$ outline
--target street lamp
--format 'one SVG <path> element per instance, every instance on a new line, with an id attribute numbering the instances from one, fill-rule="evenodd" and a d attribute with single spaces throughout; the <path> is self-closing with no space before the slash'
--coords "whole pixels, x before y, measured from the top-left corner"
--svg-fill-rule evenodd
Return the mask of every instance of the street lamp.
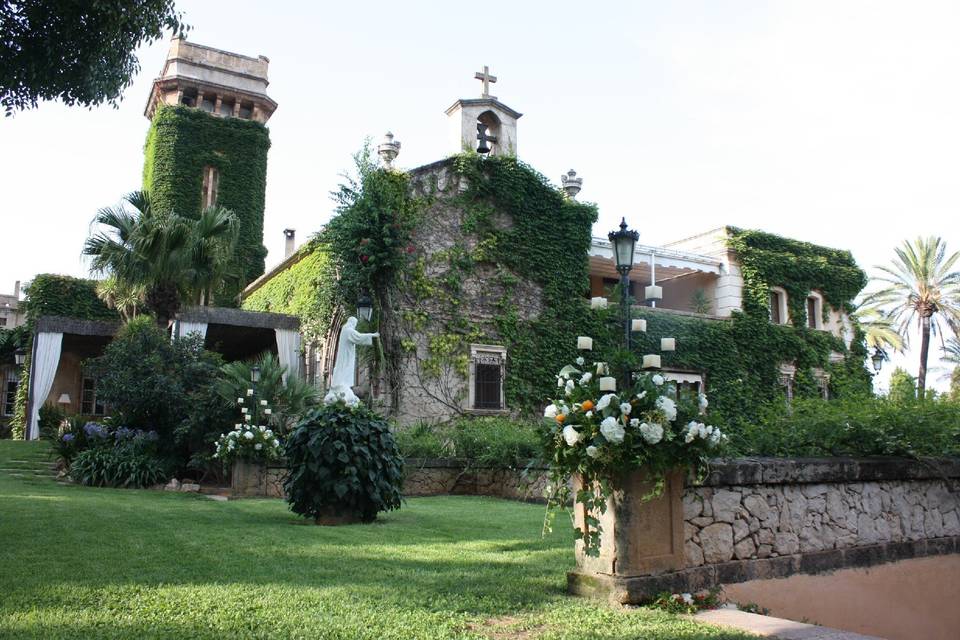
<path id="1" fill-rule="evenodd" d="M 371 320 L 373 311 L 373 302 L 369 294 L 366 289 L 362 289 L 359 296 L 357 304 L 357 312 L 359 317 L 365 321 L 369 322 Z"/>
<path id="2" fill-rule="evenodd" d="M 255 384 L 260 381 L 261 371 L 259 365 L 255 365 L 251 367 L 250 374 L 251 382 Z"/>
<path id="3" fill-rule="evenodd" d="M 883 361 L 887 358 L 886 354 L 879 346 L 875 348 L 874 352 L 871 357 L 872 364 L 875 372 L 879 373 L 881 369 Z"/>
<path id="4" fill-rule="evenodd" d="M 631 318 L 629 293 L 630 285 L 629 274 L 632 269 L 635 247 L 640 234 L 636 231 L 629 230 L 623 217 L 618 231 L 609 232 L 608 238 L 612 245 L 616 264 L 616 268 L 621 278 L 621 304 L 625 348 L 629 351 L 631 347 Z M 630 371 L 625 371 L 625 389 L 631 384 L 631 378 Z"/>
<path id="5" fill-rule="evenodd" d="M 15 361 L 17 367 L 21 367 L 25 364 L 26 352 L 22 347 L 17 349 L 14 353 Z"/>

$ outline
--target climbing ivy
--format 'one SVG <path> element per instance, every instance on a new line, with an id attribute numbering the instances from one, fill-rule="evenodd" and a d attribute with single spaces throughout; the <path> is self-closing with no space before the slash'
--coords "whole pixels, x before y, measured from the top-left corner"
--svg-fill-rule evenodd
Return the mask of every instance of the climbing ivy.
<path id="1" fill-rule="evenodd" d="M 144 189 L 150 192 L 154 207 L 161 211 L 172 211 L 187 217 L 198 217 L 202 203 L 203 169 L 208 166 L 217 168 L 219 175 L 217 204 L 233 212 L 241 222 L 237 249 L 237 283 L 229 286 L 217 296 L 217 305 L 231 307 L 242 287 L 263 274 L 266 250 L 263 244 L 263 223 L 267 162 L 267 154 L 270 144 L 268 131 L 263 124 L 248 120 L 216 117 L 196 108 L 162 105 L 155 112 L 146 140 L 143 179 Z"/>

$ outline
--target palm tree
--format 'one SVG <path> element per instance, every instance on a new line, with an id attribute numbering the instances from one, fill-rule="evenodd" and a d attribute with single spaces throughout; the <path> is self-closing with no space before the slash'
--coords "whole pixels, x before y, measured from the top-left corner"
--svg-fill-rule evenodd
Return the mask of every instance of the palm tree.
<path id="1" fill-rule="evenodd" d="M 960 340 L 955 336 L 946 341 L 946 342 L 942 347 L 942 354 L 941 359 L 954 365 L 960 366 Z"/>
<path id="2" fill-rule="evenodd" d="M 960 271 L 953 270 L 960 257 L 960 251 L 947 256 L 945 243 L 940 237 L 917 238 L 914 242 L 904 241 L 901 247 L 895 249 L 896 256 L 889 267 L 877 266 L 882 275 L 872 279 L 883 284 L 883 288 L 867 298 L 869 306 L 882 310 L 884 316 L 897 330 L 907 344 L 909 327 L 915 319 L 921 335 L 920 358 L 918 377 L 918 397 L 924 398 L 930 335 L 942 334 L 941 320 L 955 331 L 960 328 Z"/>
<path id="3" fill-rule="evenodd" d="M 182 217 L 172 212 L 161 213 L 153 210 L 148 193 L 142 191 L 128 194 L 123 201 L 134 209 L 130 211 L 124 206 L 102 208 L 93 222 L 102 228 L 86 240 L 83 253 L 92 257 L 90 270 L 115 277 L 120 285 L 133 289 L 142 286 L 145 306 L 156 314 L 158 324 L 165 327 L 174 316 L 184 300 L 207 304 L 211 293 L 228 274 L 239 231 L 238 221 L 231 212 L 219 207 L 207 208 L 197 220 Z"/>
<path id="4" fill-rule="evenodd" d="M 140 308 L 144 306 L 144 299 L 145 291 L 143 285 L 132 285 L 120 280 L 115 275 L 111 275 L 97 283 L 96 288 L 97 295 L 109 308 L 118 310 L 125 323 L 137 317 Z"/>

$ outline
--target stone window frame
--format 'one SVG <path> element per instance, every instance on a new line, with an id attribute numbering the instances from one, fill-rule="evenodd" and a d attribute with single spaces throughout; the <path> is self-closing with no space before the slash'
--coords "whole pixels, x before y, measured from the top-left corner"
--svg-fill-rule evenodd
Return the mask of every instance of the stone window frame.
<path id="1" fill-rule="evenodd" d="M 779 366 L 779 379 L 780 383 L 785 389 L 785 398 L 788 409 L 790 407 L 794 396 L 794 382 L 796 371 L 796 366 L 791 363 L 781 363 Z"/>
<path id="2" fill-rule="evenodd" d="M 509 415 L 509 410 L 506 406 L 504 385 L 507 350 L 505 346 L 499 345 L 477 344 L 470 344 L 470 354 L 467 385 L 468 386 L 467 403 L 464 409 L 466 413 L 477 415 Z M 485 355 L 489 356 L 494 355 L 499 359 L 501 368 L 500 387 L 500 409 L 485 409 L 475 408 L 476 396 L 476 366 L 478 358 Z"/>
<path id="3" fill-rule="evenodd" d="M 19 385 L 19 377 L 17 369 L 9 367 L 3 370 L 0 379 L 3 385 L 0 389 L 0 415 L 7 417 L 12 416 L 15 412 L 15 403 L 16 395 Z"/>
<path id="4" fill-rule="evenodd" d="M 201 201 L 201 211 L 209 207 L 217 205 L 219 188 L 219 168 L 213 165 L 207 165 L 203 167 Z"/>
<path id="5" fill-rule="evenodd" d="M 818 330 L 825 330 L 823 320 L 824 298 L 818 291 L 813 290 L 809 292 L 806 298 L 805 310 L 807 315 L 807 328 Z M 810 312 L 809 303 L 812 299 L 814 302 L 814 313 L 812 319 Z"/>
<path id="6" fill-rule="evenodd" d="M 782 325 L 790 324 L 787 292 L 784 288 L 777 286 L 769 286 L 768 300 L 769 318 L 772 323 Z M 777 294 L 778 298 L 778 309 L 779 321 L 774 321 L 773 311 L 770 305 L 769 294 Z"/>
<path id="7" fill-rule="evenodd" d="M 830 396 L 829 383 L 830 385 L 831 374 L 825 371 L 821 368 L 813 368 L 811 371 L 812 376 L 824 400 L 829 400 Z"/>

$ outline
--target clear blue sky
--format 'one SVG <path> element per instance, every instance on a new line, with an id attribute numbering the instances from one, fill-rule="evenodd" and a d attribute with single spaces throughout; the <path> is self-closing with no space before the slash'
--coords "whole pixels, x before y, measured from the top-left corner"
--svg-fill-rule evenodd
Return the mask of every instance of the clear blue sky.
<path id="1" fill-rule="evenodd" d="M 451 153 L 444 110 L 457 98 L 480 95 L 473 73 L 486 64 L 499 79 L 492 92 L 525 116 L 519 121 L 518 155 L 553 180 L 572 167 L 585 179 L 581 199 L 598 202 L 601 214 L 594 234 L 603 235 L 623 216 L 641 232 L 641 243 L 657 244 L 728 223 L 850 249 L 864 268 L 889 260 L 893 247 L 906 237 L 936 233 L 960 250 L 960 87 L 960 5 L 954 2 L 501 2 L 319 3 L 179 0 L 178 5 L 193 28 L 189 40 L 227 50 L 270 57 L 270 94 L 280 105 L 272 120 L 265 229 L 270 265 L 282 256 L 282 228 L 295 227 L 301 241 L 327 221 L 332 207 L 327 195 L 367 135 L 377 139 L 389 128 L 404 145 L 397 164 L 411 168 Z M 43 271 L 85 275 L 80 249 L 95 211 L 140 186 L 143 144 L 148 124 L 142 113 L 153 78 L 160 72 L 168 45 L 166 39 L 140 51 L 141 71 L 119 107 L 88 110 L 51 104 L 0 121 L 0 203 L 4 256 L 0 264 L 0 291 Z M 905 363 L 915 373 L 915 356 Z"/>

